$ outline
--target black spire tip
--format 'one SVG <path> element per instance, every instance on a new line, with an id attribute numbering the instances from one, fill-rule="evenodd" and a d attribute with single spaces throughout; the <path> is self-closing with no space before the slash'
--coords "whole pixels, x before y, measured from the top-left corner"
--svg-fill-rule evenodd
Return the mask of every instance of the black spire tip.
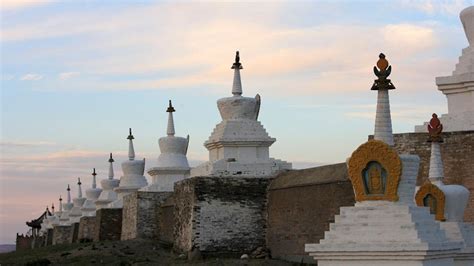
<path id="1" fill-rule="evenodd" d="M 55 206 L 54 208 L 54 203 L 52 203 L 51 208 L 54 212 Z"/>
<path id="2" fill-rule="evenodd" d="M 175 110 L 173 106 L 172 107 L 172 103 L 170 99 L 169 101 L 169 106 L 166 111 L 167 112 L 175 112 Z"/>
<path id="3" fill-rule="evenodd" d="M 126 138 L 130 140 L 134 139 L 133 135 L 132 134 L 132 130 L 133 129 L 129 128 L 129 136 Z"/>
<path id="4" fill-rule="evenodd" d="M 76 184 L 81 185 L 82 184 L 79 177 L 78 178 L 78 183 Z"/>
<path id="5" fill-rule="evenodd" d="M 61 202 L 62 200 L 62 196 L 60 195 L 59 201 Z"/>
<path id="6" fill-rule="evenodd" d="M 70 187 L 68 183 L 67 191 L 70 191 Z"/>
<path id="7" fill-rule="evenodd" d="M 241 69 L 242 69 L 242 64 L 241 66 L 240 60 L 239 51 L 236 51 L 235 60 L 235 61 L 232 66 L 231 69 L 236 69 L 234 68 Z"/>
<path id="8" fill-rule="evenodd" d="M 108 162 L 112 163 L 113 161 L 114 163 L 114 160 L 112 156 L 112 153 L 110 153 L 110 156 Z M 133 137 L 133 136 L 132 135 L 132 137 Z"/>
<path id="9" fill-rule="evenodd" d="M 92 175 L 95 176 L 97 175 L 96 172 L 95 168 L 93 168 L 93 172 Z"/>

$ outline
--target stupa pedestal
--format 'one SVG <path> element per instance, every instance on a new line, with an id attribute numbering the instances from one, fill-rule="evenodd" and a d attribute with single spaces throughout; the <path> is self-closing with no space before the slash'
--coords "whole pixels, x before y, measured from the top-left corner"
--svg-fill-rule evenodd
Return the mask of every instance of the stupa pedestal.
<path id="1" fill-rule="evenodd" d="M 211 135 L 204 145 L 209 151 L 209 161 L 201 165 L 191 169 L 191 176 L 217 176 L 224 177 L 228 176 L 239 177 L 270 177 L 275 175 L 282 170 L 291 169 L 291 164 L 284 161 L 274 159 L 269 157 L 269 148 L 277 139 L 271 138 L 258 120 L 259 110 L 260 112 L 261 97 L 257 94 L 255 98 L 245 97 L 242 96 L 242 88 L 240 74 L 242 67 L 239 56 L 237 51 L 236 60 L 232 67 L 234 70 L 234 79 L 232 91 L 233 96 L 217 100 L 218 107 L 222 120 L 215 128 Z"/>
<path id="2" fill-rule="evenodd" d="M 102 208 L 107 208 L 110 203 L 116 200 L 117 200 L 117 194 L 114 190 L 115 188 L 119 186 L 119 184 L 120 180 L 114 178 L 113 163 L 114 161 L 112 157 L 111 153 L 108 161 L 109 163 L 109 168 L 108 179 L 101 180 L 101 184 L 102 190 L 98 199 L 97 199 L 95 203 L 96 205 L 96 209 L 98 210 Z"/>
<path id="3" fill-rule="evenodd" d="M 474 130 L 474 5 L 461 11 L 460 16 L 469 45 L 468 47 L 462 50 L 462 54 L 459 58 L 459 61 L 454 70 L 451 76 L 437 77 L 436 82 L 439 90 L 446 95 L 448 104 L 448 114 L 443 114 L 440 119 L 444 126 L 444 132 Z M 427 132 L 426 128 L 429 122 L 425 122 L 423 125 L 415 126 L 415 132 Z"/>
<path id="4" fill-rule="evenodd" d="M 374 136 L 375 140 L 370 140 L 357 148 L 348 161 L 348 171 L 354 190 L 356 202 L 355 207 L 342 207 L 339 215 L 335 215 L 335 223 L 330 224 L 330 230 L 326 232 L 323 240 L 318 244 L 305 244 L 305 251 L 317 261 L 319 266 L 378 266 L 383 265 L 396 266 L 400 265 L 417 266 L 454 266 L 454 258 L 461 247 L 461 243 L 449 240 L 427 208 L 416 206 L 413 201 L 419 165 L 419 157 L 415 155 L 398 155 L 391 146 L 393 141 L 388 94 L 388 90 L 395 88 L 388 77 L 391 71 L 391 67 L 383 54 L 381 54 L 374 71 L 378 78 L 374 83 L 371 90 L 377 90 L 379 95 L 377 105 L 377 111 Z"/>
<path id="5" fill-rule="evenodd" d="M 82 216 L 82 207 L 84 203 L 86 200 L 87 199 L 82 196 L 81 182 L 79 178 L 78 181 L 78 194 L 77 198 L 74 198 L 73 201 L 73 205 L 74 205 L 69 216 L 70 216 L 70 220 L 72 224 L 77 223 L 79 223 Z"/>

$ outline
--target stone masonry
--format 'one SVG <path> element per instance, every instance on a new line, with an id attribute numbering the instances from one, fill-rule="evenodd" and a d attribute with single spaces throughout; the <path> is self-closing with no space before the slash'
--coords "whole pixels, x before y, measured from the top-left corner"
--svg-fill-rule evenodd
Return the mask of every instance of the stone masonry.
<path id="1" fill-rule="evenodd" d="M 173 193 L 171 192 L 153 192 L 137 191 L 123 197 L 123 207 L 122 230 L 121 239 L 123 240 L 139 238 L 146 239 L 155 239 L 159 236 L 160 206 L 163 201 Z"/>
<path id="2" fill-rule="evenodd" d="M 445 176 L 444 180 L 446 184 L 459 184 L 465 186 L 470 192 L 470 196 L 467 207 L 465 212 L 464 221 L 474 223 L 474 131 L 458 131 L 454 132 L 445 132 L 441 134 L 444 141 L 441 145 L 441 154 L 444 166 L 444 170 Z M 405 133 L 401 134 L 394 134 L 395 149 L 400 153 L 404 153 L 417 154 L 420 158 L 420 169 L 417 180 L 417 185 L 421 185 L 428 177 L 431 144 L 426 141 L 428 138 L 428 133 Z"/>
<path id="3" fill-rule="evenodd" d="M 83 216 L 85 217 L 81 217 L 79 225 L 78 237 L 78 241 L 80 242 L 85 241 L 92 241 L 94 237 L 95 233 L 96 219 L 95 215 L 94 217 Z"/>
<path id="4" fill-rule="evenodd" d="M 348 177 L 347 168 L 345 163 L 337 164 L 299 170 L 294 170 L 278 175 L 270 185 L 268 193 L 268 225 L 266 239 L 267 246 L 271 251 L 272 257 L 297 262 L 314 263 L 313 259 L 304 251 L 304 244 L 309 243 L 319 243 L 319 240 L 324 238 L 324 232 L 329 230 L 329 224 L 334 221 L 335 214 L 339 214 L 339 208 L 343 206 L 353 206 L 355 202 L 352 185 Z"/>
<path id="5" fill-rule="evenodd" d="M 70 226 L 59 225 L 54 227 L 53 232 L 53 245 L 62 244 L 70 244 L 72 243 L 73 233 L 73 228 L 74 227 Z"/>
<path id="6" fill-rule="evenodd" d="M 202 253 L 239 254 L 250 252 L 256 248 L 265 246 L 266 220 L 266 191 L 271 179 L 267 178 L 205 177 L 194 177 L 179 182 L 175 184 L 175 236 L 174 248 L 181 251 L 189 251 L 194 247 L 199 249 Z"/>
<path id="7" fill-rule="evenodd" d="M 175 208 L 174 197 L 173 195 L 169 197 L 160 205 L 158 217 L 160 217 L 158 223 L 159 229 L 159 233 L 158 238 L 160 242 L 170 245 L 172 245 L 174 241 L 174 235 L 175 221 L 174 212 Z"/>
<path id="8" fill-rule="evenodd" d="M 121 236 L 122 222 L 122 209 L 109 209 L 111 208 L 103 209 L 105 208 L 97 210 L 96 219 L 94 241 L 99 241 L 110 240 L 114 241 L 116 240 L 120 240 Z"/>

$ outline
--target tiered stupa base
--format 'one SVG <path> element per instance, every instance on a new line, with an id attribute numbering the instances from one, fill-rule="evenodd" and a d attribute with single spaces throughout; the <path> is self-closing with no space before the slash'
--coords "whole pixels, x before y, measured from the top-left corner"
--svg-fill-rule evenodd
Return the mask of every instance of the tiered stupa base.
<path id="1" fill-rule="evenodd" d="M 150 192 L 163 192 L 167 191 L 172 192 L 174 189 L 174 184 L 188 177 L 189 177 L 190 169 L 189 167 L 151 167 L 147 172 L 152 178 L 152 183 L 148 186 L 140 189 L 139 191 Z"/>
<path id="2" fill-rule="evenodd" d="M 249 163 L 235 161 L 231 161 L 223 159 L 213 162 L 207 162 L 191 169 L 191 176 L 208 176 L 223 177 L 227 176 L 240 177 L 271 177 L 277 175 L 279 172 L 292 169 L 292 164 L 284 161 L 271 158 L 266 160 L 257 160 L 253 162 L 247 162 Z"/>
<path id="3" fill-rule="evenodd" d="M 441 228 L 445 231 L 447 238 L 453 241 L 460 241 L 464 243 L 464 247 L 457 253 L 454 259 L 454 266 L 470 266 L 474 265 L 474 225 L 468 223 L 458 222 L 441 222 Z"/>

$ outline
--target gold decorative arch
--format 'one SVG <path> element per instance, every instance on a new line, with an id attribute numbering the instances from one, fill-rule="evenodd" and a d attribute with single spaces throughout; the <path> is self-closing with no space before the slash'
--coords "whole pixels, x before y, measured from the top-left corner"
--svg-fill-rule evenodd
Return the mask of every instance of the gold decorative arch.
<path id="1" fill-rule="evenodd" d="M 415 195 L 415 199 L 417 206 L 428 207 L 432 208 L 433 206 L 429 205 L 425 205 L 425 198 L 429 196 L 433 197 L 436 201 L 434 213 L 435 215 L 435 219 L 439 221 L 446 221 L 444 214 L 445 208 L 445 196 L 444 192 L 435 185 L 428 181 L 423 184 Z"/>
<path id="2" fill-rule="evenodd" d="M 348 173 L 353 186 L 356 201 L 379 200 L 398 201 L 398 186 L 400 181 L 402 166 L 400 158 L 394 149 L 382 141 L 374 140 L 369 140 L 369 141 L 361 145 L 353 152 L 348 164 Z M 364 184 L 364 171 L 371 162 L 376 163 L 382 167 L 386 174 L 385 181 L 385 189 L 383 194 L 371 194 L 366 192 L 366 188 Z"/>

